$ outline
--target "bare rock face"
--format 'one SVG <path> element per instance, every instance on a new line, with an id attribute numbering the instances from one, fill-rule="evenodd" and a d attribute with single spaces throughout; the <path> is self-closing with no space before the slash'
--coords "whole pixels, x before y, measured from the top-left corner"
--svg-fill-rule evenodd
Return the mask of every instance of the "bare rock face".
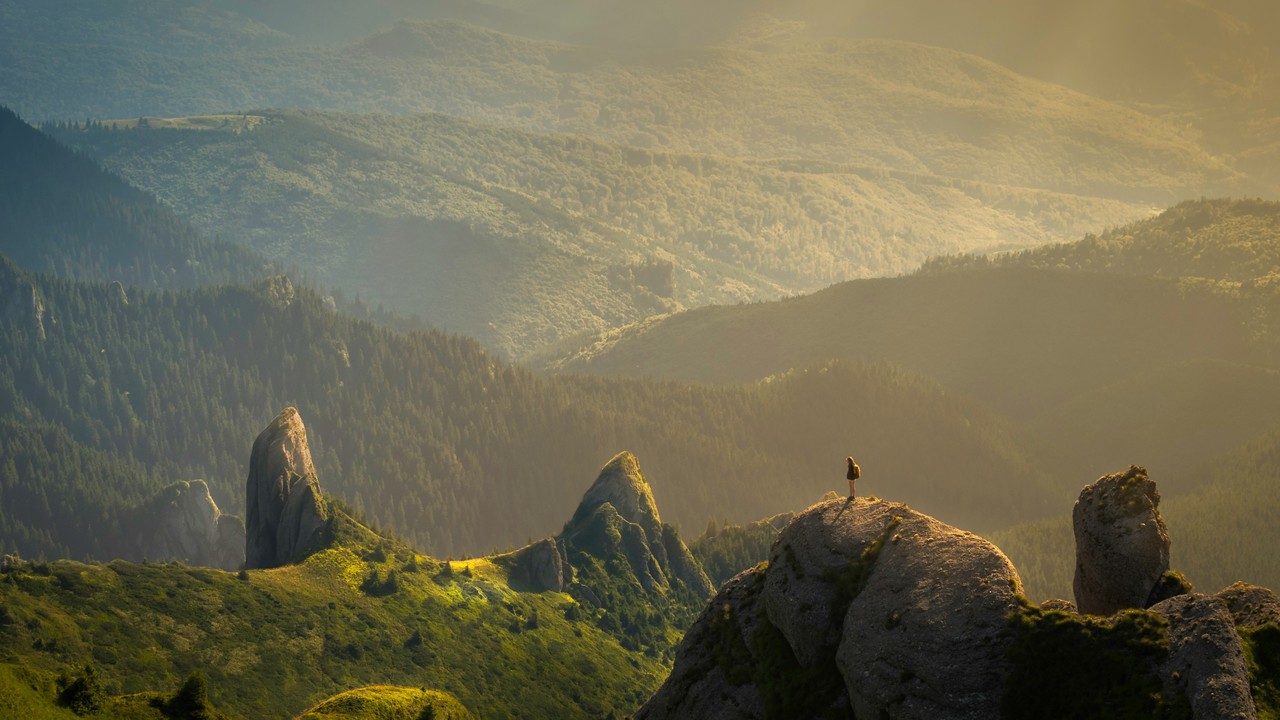
<path id="1" fill-rule="evenodd" d="M 779 534 L 766 569 L 753 569 L 730 580 L 713 600 L 679 648 L 671 678 L 643 708 L 637 718 L 759 718 L 771 692 L 795 692 L 795 682 L 808 683 L 806 694 L 791 699 L 808 703 L 808 708 L 773 708 L 797 718 L 818 717 L 969 718 L 986 720 L 999 717 L 1000 687 L 1006 673 L 1010 641 L 1009 616 L 1019 608 L 1020 580 L 1007 558 L 988 542 L 898 504 L 875 500 L 839 498 L 818 504 L 797 515 Z"/>
<path id="2" fill-rule="evenodd" d="M 997 548 L 981 538 L 904 508 L 874 561 L 872 570 L 844 616 L 842 638 L 837 657 L 854 710 L 859 716 L 930 719 L 937 718 L 993 718 L 999 715 L 999 696 L 991 689 L 1000 687 L 1007 668 L 1008 618 L 1018 607 L 1022 584 L 1013 565 Z"/>
<path id="3" fill-rule="evenodd" d="M 304 425 L 296 409 L 290 406 L 283 411 L 256 437 L 251 454 L 247 484 L 246 541 L 245 567 L 251 569 L 277 567 L 297 559 L 314 541 L 328 521 L 322 504 L 319 484 L 309 451 Z"/>
<path id="4" fill-rule="evenodd" d="M 575 513 L 575 518 L 582 516 L 607 503 L 613 506 L 620 516 L 630 522 L 639 525 L 647 531 L 660 525 L 661 521 L 651 489 L 640 470 L 638 460 L 630 452 L 622 452 L 610 460 L 602 469 L 596 480 L 583 496 Z"/>
<path id="5" fill-rule="evenodd" d="M 822 502 L 797 515 L 780 533 L 771 551 L 765 582 L 764 599 L 771 622 L 782 631 L 801 665 L 810 665 L 826 652 L 834 650 L 841 640 L 833 613 L 841 592 L 834 580 L 836 575 L 845 571 L 885 534 L 894 517 L 911 511 L 904 505 L 860 499 L 839 499 Z"/>
<path id="6" fill-rule="evenodd" d="M 146 528 L 137 543 L 141 556 L 156 560 L 178 560 L 194 565 L 236 570 L 244 560 L 245 539 L 243 523 L 237 518 L 223 515 L 214 501 L 204 480 L 176 482 L 164 490 L 150 508 L 150 518 L 144 519 L 143 524 Z"/>
<path id="7" fill-rule="evenodd" d="M 1212 596 L 1193 594 L 1174 597 L 1152 606 L 1151 610 L 1165 617 L 1169 623 L 1170 654 L 1161 667 L 1162 675 L 1174 679 L 1175 686 L 1190 702 L 1194 718 L 1198 720 L 1253 720 L 1257 716 L 1250 689 L 1249 676 L 1240 639 L 1231 613 L 1224 601 Z"/>
<path id="8" fill-rule="evenodd" d="M 1074 582 L 1076 605 L 1082 614 L 1109 615 L 1123 609 L 1144 607 L 1154 588 L 1169 568 L 1169 536 L 1158 511 L 1159 493 L 1143 468 L 1133 465 L 1126 473 L 1107 475 L 1083 489 L 1073 510 L 1073 520 L 1077 558 Z"/>
<path id="9" fill-rule="evenodd" d="M 734 674 L 758 663 L 751 650 L 755 632 L 765 616 L 761 597 L 764 584 L 764 570 L 752 569 L 730 578 L 686 633 L 678 647 L 673 669 L 667 681 L 634 715 L 635 720 L 764 720 L 765 708 L 759 687 Z M 725 653 L 733 653 L 736 648 L 740 654 L 738 667 L 725 661 Z"/>
<path id="10" fill-rule="evenodd" d="M 30 327 L 35 338 L 39 341 L 44 341 L 46 337 L 45 325 L 44 321 L 46 312 L 44 302 L 38 288 L 32 283 L 18 280 L 12 285 L 0 288 L 0 304 L 6 317 L 21 325 Z"/>
<path id="11" fill-rule="evenodd" d="M 510 556 L 512 565 L 510 580 L 512 586 L 537 592 L 546 591 L 561 592 L 572 580 L 572 568 L 564 557 L 564 552 L 554 538 L 546 538 L 517 551 Z"/>

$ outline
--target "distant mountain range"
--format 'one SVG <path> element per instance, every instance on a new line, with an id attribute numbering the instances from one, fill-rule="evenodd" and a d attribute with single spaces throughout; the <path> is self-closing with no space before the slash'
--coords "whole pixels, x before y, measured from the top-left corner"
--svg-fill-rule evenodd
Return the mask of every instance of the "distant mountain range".
<path id="1" fill-rule="evenodd" d="M 283 267 L 298 267 L 316 281 L 473 337 L 512 357 L 583 332 L 597 331 L 686 307 L 772 298 L 815 289 L 848 277 L 905 273 L 933 254 L 1033 246 L 1052 236 L 1063 240 L 1146 214 L 1142 205 L 870 168 L 813 163 L 748 162 L 712 156 L 648 151 L 574 136 L 547 135 L 467 122 L 436 114 L 407 117 L 288 111 L 249 116 L 193 117 L 122 129 L 49 126 L 49 132 L 158 196 L 205 231 L 249 245 Z"/>
<path id="2" fill-rule="evenodd" d="M 1273 524 L 1263 518 L 1273 511 L 1271 468 L 1280 397 L 1275 253 L 1280 241 L 1280 204 L 1260 201 L 1205 200 L 1181 204 L 1154 218 L 1074 242 L 994 257 L 939 258 L 912 277 L 849 282 L 809 296 L 774 303 L 692 310 L 602 335 L 548 362 L 546 366 L 578 372 L 661 377 L 711 383 L 747 382 L 830 358 L 889 361 L 937 379 L 947 390 L 981 400 L 1018 423 L 1066 489 L 1134 463 L 1147 466 L 1167 497 L 1169 525 L 1196 542 L 1174 547 L 1189 575 L 1212 586 L 1243 578 L 1272 585 L 1280 578 L 1262 547 L 1276 539 Z M 1036 596 L 1064 595 L 1072 568 L 1056 554 L 1070 525 L 1063 519 L 1028 525 L 992 536 L 1011 556 Z M 1250 536 L 1237 551 L 1221 554 L 1238 531 Z"/>
<path id="3" fill-rule="evenodd" d="M 896 7 L 870 2 L 843 9 L 819 2 L 752 7 L 736 2 L 654 9 L 658 22 L 682 18 L 681 32 L 660 40 L 622 3 L 543 2 L 512 8 L 472 2 L 376 2 L 358 10 L 342 4 L 196 2 L 57 7 L 7 0 L 0 4 L 0 99 L 34 122 L 55 121 L 48 130 L 161 198 L 208 235 L 239 243 L 344 294 L 474 337 L 506 358 L 520 358 L 559 341 L 688 307 L 776 299 L 850 279 L 908 273 L 929 255 L 1014 249 L 1067 240 L 1135 220 L 1189 197 L 1276 193 L 1272 159 L 1280 137 L 1266 120 L 1271 76 L 1253 41 L 1271 16 L 1241 3 L 1211 11 L 1173 0 L 1132 12 L 1099 8 L 1123 37 L 1138 35 L 1141 17 L 1158 18 L 1156 31 L 1112 54 L 1108 38 L 1065 21 L 1028 46 L 1019 33 L 1058 12 L 1038 4 L 1005 14 L 993 0 L 963 19 L 919 1 Z M 1049 54 L 1068 53 L 1060 34 L 1105 47 L 1082 66 L 1046 75 Z M 1159 85 L 1122 58 L 1163 56 L 1184 57 L 1186 67 Z M 1186 97 L 1103 91 L 1109 79 L 1145 90 L 1179 86 L 1195 81 Z M 963 27 L 995 16 L 985 43 L 960 43 Z M 1197 18 L 1209 24 L 1201 47 L 1181 45 Z M 624 28 L 637 42 L 618 42 L 607 28 Z M 1101 72 L 1111 56 L 1123 71 Z"/>

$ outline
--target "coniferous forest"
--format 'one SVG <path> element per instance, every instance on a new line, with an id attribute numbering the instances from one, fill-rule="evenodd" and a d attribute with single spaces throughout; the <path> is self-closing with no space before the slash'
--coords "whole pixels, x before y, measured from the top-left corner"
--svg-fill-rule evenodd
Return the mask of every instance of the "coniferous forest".
<path id="1" fill-rule="evenodd" d="M 1023 1 L 714 2 L 176 0 L 101 3 L 0 0 L 0 717 L 127 720 L 581 718 L 772 720 L 776 718 L 1280 718 L 1280 524 L 1280 46 L 1280 14 L 1265 0 Z"/>

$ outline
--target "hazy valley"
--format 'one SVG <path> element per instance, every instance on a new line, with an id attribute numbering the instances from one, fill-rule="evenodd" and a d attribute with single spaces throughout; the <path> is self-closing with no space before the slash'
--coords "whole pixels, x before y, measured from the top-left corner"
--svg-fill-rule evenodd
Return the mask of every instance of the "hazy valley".
<path id="1" fill-rule="evenodd" d="M 1259 0 L 1090 2 L 1070 9 L 1041 2 L 672 3 L 472 0 L 0 2 L 0 716 L 40 718 L 750 718 L 1272 718 L 1280 709 L 1280 613 L 1276 484 L 1280 471 L 1280 122 L 1272 41 L 1280 16 Z"/>

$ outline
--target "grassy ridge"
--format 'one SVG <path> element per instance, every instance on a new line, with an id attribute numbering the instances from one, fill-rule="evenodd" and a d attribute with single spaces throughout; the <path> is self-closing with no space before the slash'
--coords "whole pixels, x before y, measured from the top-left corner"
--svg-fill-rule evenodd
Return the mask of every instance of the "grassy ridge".
<path id="1" fill-rule="evenodd" d="M 397 546 L 389 552 L 348 542 L 340 548 L 322 551 L 299 566 L 236 574 L 178 565 L 138 565 L 117 561 L 105 566 L 60 561 L 6 574 L 0 584 L 0 604 L 10 621 L 0 631 L 0 658 L 36 671 L 54 673 L 92 661 L 111 693 L 128 693 L 176 685 L 182 677 L 198 669 L 208 676 L 210 698 L 219 709 L 238 717 L 291 716 L 329 696 L 353 687 L 385 682 L 443 688 L 483 717 L 592 717 L 637 706 L 666 672 L 659 660 L 623 651 L 616 639 L 597 628 L 593 614 L 561 593 L 522 594 L 511 591 L 500 568 L 482 559 L 444 565 Z M 394 590 L 371 592 L 367 578 L 395 573 Z M 533 678 L 558 678 L 554 684 Z"/>
<path id="2" fill-rule="evenodd" d="M 298 720 L 420 720 L 423 716 L 439 720 L 471 720 L 474 716 L 454 698 L 446 693 L 412 688 L 378 685 L 351 690 L 328 699 L 311 708 L 301 715 Z"/>

